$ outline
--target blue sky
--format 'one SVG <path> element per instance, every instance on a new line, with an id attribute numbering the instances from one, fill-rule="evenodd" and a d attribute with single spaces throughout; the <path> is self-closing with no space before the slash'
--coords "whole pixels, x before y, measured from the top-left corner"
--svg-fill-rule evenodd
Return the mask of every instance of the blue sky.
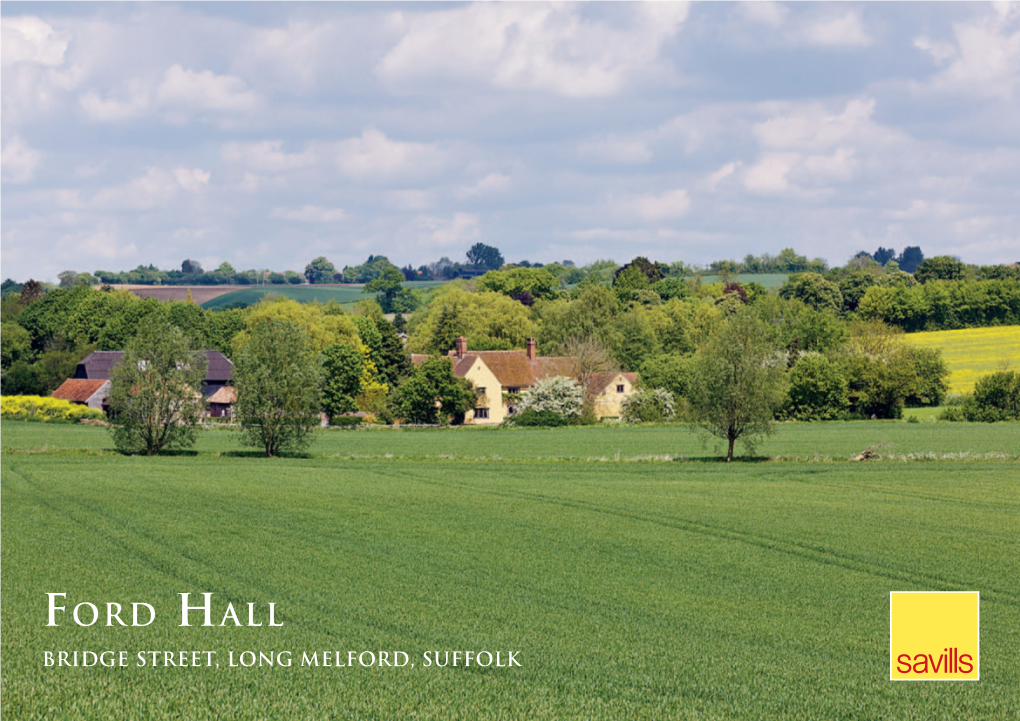
<path id="1" fill-rule="evenodd" d="M 53 280 L 61 270 L 124 270 L 145 262 L 169 269 L 192 257 L 211 269 L 224 260 L 239 268 L 301 269 L 322 254 L 341 267 L 381 252 L 400 265 L 425 263 L 446 255 L 458 261 L 475 241 L 498 246 L 508 260 L 540 261 L 651 258 L 699 263 L 791 248 L 840 264 L 859 250 L 920 245 L 927 255 L 952 254 L 974 263 L 1016 262 L 1020 252 L 1020 3 L 661 3 L 653 4 L 425 3 L 2 3 L 2 276 Z"/>

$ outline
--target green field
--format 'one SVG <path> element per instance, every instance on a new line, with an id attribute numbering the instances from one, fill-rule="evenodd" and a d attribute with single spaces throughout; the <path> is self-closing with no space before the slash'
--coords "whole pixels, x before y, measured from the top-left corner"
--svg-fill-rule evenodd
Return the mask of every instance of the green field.
<path id="1" fill-rule="evenodd" d="M 567 428 L 550 430 L 332 431 L 322 433 L 309 458 L 263 459 L 240 454 L 233 431 L 206 432 L 194 454 L 145 458 L 116 456 L 104 429 L 5 422 L 2 428 L 2 702 L 5 719 L 95 718 L 568 718 L 1011 719 L 1020 714 L 1020 504 L 1016 424 L 850 423 L 784 425 L 761 450 L 763 458 L 823 456 L 835 460 L 721 463 L 690 434 L 676 427 Z M 977 590 L 981 592 L 981 681 L 976 683 L 890 683 L 888 593 L 894 590 Z M 247 603 L 275 603 L 281 628 L 180 627 L 180 592 L 213 592 L 216 624 L 230 601 L 247 621 Z M 151 603 L 158 618 L 145 628 L 77 627 L 70 611 L 81 602 Z M 330 668 L 301 666 L 302 652 L 405 651 L 414 668 Z M 423 667 L 422 652 L 460 650 L 516 651 L 520 668 Z M 46 668 L 44 651 L 129 651 L 130 667 Z M 214 651 L 221 667 L 137 668 L 139 651 Z M 291 653 L 292 666 L 229 667 L 244 651 Z M 67 592 L 59 628 L 47 628 L 47 592 Z M 886 443 L 888 459 L 854 464 L 844 458 L 874 443 Z M 967 460 L 903 460 L 928 455 Z"/>
<path id="2" fill-rule="evenodd" d="M 944 358 L 951 372 L 950 381 L 950 394 L 969 393 L 978 377 L 1000 370 L 1020 368 L 1020 326 L 1004 326 L 906 334 L 905 338 L 908 343 L 922 347 L 937 347 L 942 349 Z"/>
<path id="3" fill-rule="evenodd" d="M 768 289 L 779 289 L 790 275 L 785 273 L 772 273 L 770 274 L 740 274 L 733 276 L 732 280 L 744 284 L 750 282 L 755 282 L 763 286 Z M 720 278 L 716 275 L 701 275 L 702 283 L 712 283 L 719 282 Z"/>
<path id="4" fill-rule="evenodd" d="M 373 296 L 363 293 L 363 284 L 351 284 L 342 286 L 314 285 L 275 285 L 254 287 L 228 292 L 204 303 L 202 307 L 208 310 L 220 310 L 225 308 L 244 307 L 257 303 L 266 295 L 273 294 L 303 302 L 319 302 L 326 303 L 332 300 L 342 304 L 351 304 Z M 445 281 L 415 281 L 402 284 L 406 288 L 428 290 L 445 283 Z"/>

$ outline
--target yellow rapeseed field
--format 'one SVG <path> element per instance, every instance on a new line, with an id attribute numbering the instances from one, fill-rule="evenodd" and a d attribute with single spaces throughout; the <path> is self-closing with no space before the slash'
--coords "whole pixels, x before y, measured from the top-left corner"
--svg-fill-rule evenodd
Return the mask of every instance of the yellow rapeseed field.
<path id="1" fill-rule="evenodd" d="M 1020 326 L 994 327 L 906 334 L 905 339 L 910 344 L 925 347 L 941 347 L 946 361 L 951 371 L 949 392 L 954 395 L 971 391 L 978 377 L 999 370 L 1007 369 L 1015 370 L 1020 369 Z"/>

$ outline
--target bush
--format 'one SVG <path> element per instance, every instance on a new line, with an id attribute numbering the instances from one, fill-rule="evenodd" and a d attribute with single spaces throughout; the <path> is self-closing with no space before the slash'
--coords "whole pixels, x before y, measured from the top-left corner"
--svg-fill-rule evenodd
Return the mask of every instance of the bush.
<path id="1" fill-rule="evenodd" d="M 507 419 L 507 424 L 519 427 L 559 427 L 571 424 L 572 419 L 564 416 L 552 411 L 543 411 L 525 410 Z"/>
<path id="2" fill-rule="evenodd" d="M 938 419 L 947 421 L 994 422 L 1003 421 L 1020 420 L 1020 373 L 1013 371 L 1000 371 L 979 378 L 975 384 L 974 392 L 958 401 L 954 401 L 939 413 Z"/>
<path id="3" fill-rule="evenodd" d="M 348 415 L 338 415 L 330 418 L 330 426 L 338 428 L 352 428 L 362 424 L 362 418 L 358 416 Z"/>
<path id="4" fill-rule="evenodd" d="M 630 422 L 661 422 L 673 420 L 675 416 L 674 396 L 671 392 L 663 388 L 640 389 L 624 400 L 622 404 L 623 419 Z"/>
<path id="5" fill-rule="evenodd" d="M 0 414 L 5 419 L 57 423 L 75 423 L 83 419 L 105 420 L 106 416 L 102 411 L 68 401 L 39 396 L 5 396 L 0 399 Z"/>
<path id="6" fill-rule="evenodd" d="M 526 411 L 543 412 L 551 412 L 557 415 L 567 418 L 580 416 L 583 405 L 583 390 L 573 379 L 562 376 L 555 376 L 537 382 L 523 394 L 523 399 L 519 409 L 522 413 Z"/>
<path id="7" fill-rule="evenodd" d="M 787 416 L 806 421 L 843 419 L 847 417 L 850 409 L 847 380 L 837 365 L 824 356 L 818 355 L 807 355 L 799 360 L 790 373 L 789 401 L 787 407 Z"/>

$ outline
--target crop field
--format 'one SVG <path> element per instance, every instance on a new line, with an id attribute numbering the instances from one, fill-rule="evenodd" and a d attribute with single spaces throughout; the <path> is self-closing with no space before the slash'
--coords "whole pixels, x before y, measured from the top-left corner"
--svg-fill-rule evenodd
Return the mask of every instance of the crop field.
<path id="1" fill-rule="evenodd" d="M 203 309 L 214 310 L 236 307 L 243 307 L 257 303 L 264 295 L 275 294 L 302 302 L 319 302 L 326 303 L 333 300 L 341 304 L 351 304 L 373 296 L 363 293 L 363 284 L 347 284 L 345 285 L 273 285 L 245 288 L 220 295 L 202 304 Z M 443 281 L 415 281 L 402 284 L 406 288 L 428 290 L 443 284 Z"/>
<path id="2" fill-rule="evenodd" d="M 195 453 L 146 458 L 116 456 L 102 428 L 4 422 L 2 429 L 2 608 L 4 654 L 0 692 L 5 718 L 412 718 L 1011 719 L 1020 713 L 1020 504 L 1016 424 L 851 423 L 786 425 L 761 449 L 761 457 L 793 459 L 813 447 L 828 459 L 721 463 L 688 432 L 669 426 L 506 431 L 485 429 L 323 432 L 307 458 L 262 459 L 241 453 L 231 430 L 205 433 Z M 893 683 L 889 681 L 889 591 L 976 590 L 981 592 L 981 680 L 976 683 Z M 156 620 L 144 627 L 77 626 L 73 606 L 88 601 L 106 613 L 106 604 L 144 602 L 154 607 Z M 514 652 L 515 667 L 425 666 L 423 654 L 437 652 Z M 45 652 L 128 652 L 124 667 L 46 667 Z M 323 667 L 324 652 L 346 664 L 351 652 L 407 653 L 404 667 Z M 180 625 L 182 594 L 212 593 L 213 625 Z M 883 460 L 851 463 L 845 457 L 883 438 L 890 450 Z M 250 603 L 261 627 L 219 625 L 229 602 L 247 624 Z M 193 667 L 167 666 L 164 652 L 184 652 Z M 49 628 L 47 592 L 66 608 Z M 269 602 L 281 627 L 268 627 Z"/>
<path id="3" fill-rule="evenodd" d="M 768 289 L 779 289 L 790 275 L 785 273 L 767 273 L 765 274 L 740 274 L 733 276 L 733 280 L 740 283 L 756 282 Z M 702 283 L 712 283 L 719 282 L 720 278 L 716 275 L 701 275 Z"/>
<path id="4" fill-rule="evenodd" d="M 1006 326 L 945 331 L 914 333 L 904 336 L 908 343 L 923 347 L 939 347 L 943 349 L 943 356 L 951 371 L 950 394 L 959 394 L 971 391 L 976 380 L 983 375 L 1005 369 L 1020 370 L 1020 326 Z"/>

